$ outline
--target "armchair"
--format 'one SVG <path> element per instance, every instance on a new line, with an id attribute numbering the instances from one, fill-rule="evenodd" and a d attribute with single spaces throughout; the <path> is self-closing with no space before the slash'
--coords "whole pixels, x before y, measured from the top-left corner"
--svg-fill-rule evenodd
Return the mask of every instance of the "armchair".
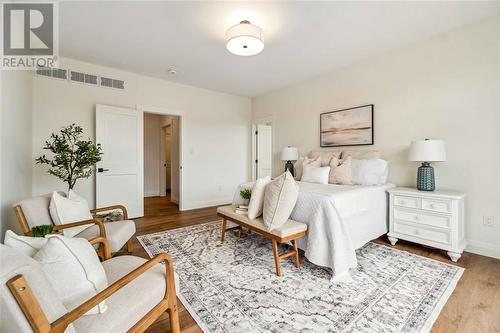
<path id="1" fill-rule="evenodd" d="M 128 214 L 126 208 L 121 205 L 106 207 L 94 209 L 90 211 L 94 218 L 94 225 L 84 230 L 75 236 L 85 238 L 89 240 L 99 237 L 104 237 L 108 240 L 111 253 L 117 253 L 126 243 L 129 254 L 132 250 L 132 239 L 136 230 L 134 221 L 128 219 Z M 51 194 L 44 194 L 46 195 L 37 196 L 22 200 L 14 206 L 15 213 L 22 230 L 25 235 L 30 235 L 32 227 L 43 224 L 54 225 L 49 209 Z M 97 217 L 97 213 L 115 210 L 121 210 L 125 220 L 111 222 L 103 222 Z M 55 226 L 54 230 L 61 230 L 60 226 Z"/>
<path id="2" fill-rule="evenodd" d="M 170 316 L 170 332 L 180 332 L 176 294 L 176 275 L 173 270 L 172 258 L 167 254 L 161 254 L 149 260 L 127 255 L 110 258 L 109 244 L 104 237 L 96 237 L 90 244 L 100 243 L 104 249 L 105 259 L 102 263 L 110 286 L 71 311 L 67 311 L 35 260 L 0 244 L 1 283 L 0 290 L 2 319 L 0 331 L 11 332 L 34 332 L 38 333 L 81 332 L 89 333 L 96 332 L 144 332 L 165 310 Z M 86 312 L 106 299 L 108 310 L 101 314 L 83 316 Z M 158 265 L 162 261 L 166 265 Z"/>

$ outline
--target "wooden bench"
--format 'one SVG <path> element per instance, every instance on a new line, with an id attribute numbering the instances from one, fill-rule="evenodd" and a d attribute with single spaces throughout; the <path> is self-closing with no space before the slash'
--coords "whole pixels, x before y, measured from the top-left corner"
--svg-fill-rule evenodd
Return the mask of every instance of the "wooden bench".
<path id="1" fill-rule="evenodd" d="M 222 219 L 221 242 L 224 241 L 226 231 L 234 228 L 227 228 L 227 221 L 230 221 L 240 226 L 236 228 L 244 227 L 264 237 L 269 238 L 272 240 L 276 271 L 277 276 L 282 276 L 280 261 L 285 258 L 295 256 L 295 266 L 300 269 L 300 262 L 297 243 L 297 239 L 305 236 L 307 229 L 307 225 L 303 223 L 291 220 L 288 220 L 284 225 L 273 230 L 269 231 L 263 221 L 262 217 L 251 220 L 245 215 L 235 213 L 236 206 L 230 205 L 217 208 L 217 213 Z M 279 255 L 278 248 L 278 243 L 285 243 L 291 241 L 293 244 L 293 250 L 287 252 Z"/>

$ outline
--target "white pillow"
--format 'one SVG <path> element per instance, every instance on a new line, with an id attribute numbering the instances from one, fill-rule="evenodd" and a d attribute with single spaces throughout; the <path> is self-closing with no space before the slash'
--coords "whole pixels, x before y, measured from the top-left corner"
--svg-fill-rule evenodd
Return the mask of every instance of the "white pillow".
<path id="1" fill-rule="evenodd" d="M 352 183 L 358 185 L 381 185 L 386 183 L 388 175 L 388 165 L 387 161 L 380 159 L 353 159 L 351 163 L 352 167 Z"/>
<path id="2" fill-rule="evenodd" d="M 104 269 L 92 245 L 85 238 L 70 238 L 58 235 L 47 235 L 47 243 L 32 257 L 41 264 L 42 268 L 51 284 L 52 284 L 59 298 L 68 310 L 72 310 L 107 287 L 108 283 Z M 101 313 L 105 312 L 107 308 L 104 300 L 86 313 L 88 315 Z"/>
<path id="3" fill-rule="evenodd" d="M 89 220 L 93 218 L 91 214 L 86 200 L 78 195 L 73 190 L 69 190 L 68 199 L 56 192 L 53 192 L 49 208 L 50 214 L 55 225 L 59 225 L 86 220 Z M 67 237 L 73 237 L 88 228 L 92 226 L 92 224 L 80 226 L 67 229 L 63 229 L 63 235 Z"/>
<path id="4" fill-rule="evenodd" d="M 270 176 L 266 176 L 266 177 L 258 179 L 257 180 L 254 185 L 251 196 L 248 209 L 248 219 L 254 219 L 262 215 L 263 211 L 264 199 L 265 190 L 266 186 L 271 180 Z"/>
<path id="5" fill-rule="evenodd" d="M 7 230 L 5 234 L 4 243 L 6 245 L 23 254 L 28 256 L 33 257 L 47 241 L 47 239 L 42 237 L 38 237 L 20 236 L 16 234 L 11 230 Z"/>
<path id="6" fill-rule="evenodd" d="M 310 166 L 306 165 L 305 167 L 304 165 L 301 181 L 306 182 L 324 184 L 328 184 L 329 179 L 330 167 L 318 167 Z"/>
<path id="7" fill-rule="evenodd" d="M 269 231 L 281 226 L 287 222 L 295 206 L 298 196 L 299 188 L 292 175 L 288 171 L 273 180 L 266 186 L 265 191 L 263 213 L 263 221 Z"/>

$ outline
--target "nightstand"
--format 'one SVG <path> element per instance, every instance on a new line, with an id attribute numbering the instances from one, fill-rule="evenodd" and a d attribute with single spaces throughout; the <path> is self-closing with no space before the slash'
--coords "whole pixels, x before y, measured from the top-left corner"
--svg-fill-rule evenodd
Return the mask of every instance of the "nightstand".
<path id="1" fill-rule="evenodd" d="M 388 238 L 392 245 L 401 239 L 445 250 L 452 261 L 457 262 L 466 246 L 464 224 L 464 202 L 465 194 L 453 191 L 439 190 L 430 192 L 422 191 L 412 188 L 397 187 L 388 190 L 390 198 L 389 221 L 389 229 Z"/>

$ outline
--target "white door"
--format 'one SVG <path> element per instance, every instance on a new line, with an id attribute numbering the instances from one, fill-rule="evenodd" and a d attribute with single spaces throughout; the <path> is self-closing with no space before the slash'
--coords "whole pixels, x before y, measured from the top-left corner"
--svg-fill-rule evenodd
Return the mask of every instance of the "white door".
<path id="1" fill-rule="evenodd" d="M 100 144 L 103 152 L 102 159 L 96 166 L 96 207 L 103 207 L 118 204 L 124 205 L 128 209 L 129 218 L 144 216 L 143 187 L 143 114 L 140 110 L 96 104 L 96 142 Z"/>
<path id="2" fill-rule="evenodd" d="M 272 126 L 261 124 L 256 125 L 256 162 L 257 178 L 261 178 L 267 176 L 272 176 Z"/>

